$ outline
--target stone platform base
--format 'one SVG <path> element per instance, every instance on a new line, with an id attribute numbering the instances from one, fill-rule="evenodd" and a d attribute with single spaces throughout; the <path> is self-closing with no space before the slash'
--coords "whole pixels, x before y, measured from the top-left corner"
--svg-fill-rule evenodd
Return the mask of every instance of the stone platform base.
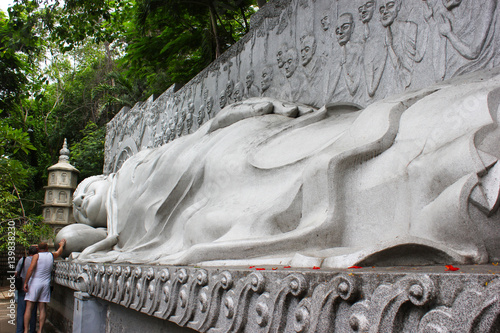
<path id="1" fill-rule="evenodd" d="M 83 291 L 94 297 L 80 296 L 76 300 L 98 302 L 100 311 L 106 311 L 106 316 L 92 316 L 103 318 L 106 332 L 258 332 L 500 332 L 500 265 L 458 266 L 459 270 L 449 271 L 444 266 L 426 267 L 355 268 L 339 270 L 315 269 L 297 269 L 286 267 L 231 267 L 217 268 L 100 264 L 84 265 L 61 261 L 56 263 L 55 272 L 56 291 L 60 286 L 65 286 L 59 294 L 55 293 L 51 307 L 61 309 L 59 302 L 68 300 L 73 290 Z"/>

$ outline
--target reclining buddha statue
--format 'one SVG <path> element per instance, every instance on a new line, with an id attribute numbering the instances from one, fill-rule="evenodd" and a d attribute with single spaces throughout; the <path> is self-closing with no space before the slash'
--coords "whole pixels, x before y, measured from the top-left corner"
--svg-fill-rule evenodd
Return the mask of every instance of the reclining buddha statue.
<path id="1" fill-rule="evenodd" d="M 458 78 L 421 90 L 408 92 L 376 102 L 363 109 L 354 105 L 330 104 L 318 110 L 268 98 L 253 98 L 227 106 L 192 134 L 181 137 L 161 147 L 141 151 L 129 158 L 115 174 L 89 178 L 80 184 L 74 195 L 75 216 L 78 222 L 90 225 L 84 232 L 92 233 L 92 227 L 107 227 L 107 234 L 85 249 L 75 260 L 91 262 L 120 262 L 186 265 L 191 264 L 217 265 L 284 264 L 299 266 L 345 267 L 353 265 L 410 265 L 448 263 L 485 263 L 500 258 L 500 216 L 498 212 L 500 185 L 500 131 L 498 124 L 500 97 L 500 76 L 497 71 L 487 71 L 464 79 Z M 68 249 L 72 249 L 71 238 L 78 234 L 77 224 L 64 228 L 57 237 L 68 239 Z"/>

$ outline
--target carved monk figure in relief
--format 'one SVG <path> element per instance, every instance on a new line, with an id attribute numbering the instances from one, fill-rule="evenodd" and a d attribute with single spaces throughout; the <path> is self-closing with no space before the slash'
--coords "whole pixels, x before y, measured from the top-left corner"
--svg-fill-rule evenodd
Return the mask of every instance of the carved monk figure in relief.
<path id="1" fill-rule="evenodd" d="M 441 36 L 441 40 L 434 41 L 434 66 L 439 78 L 451 77 L 465 73 L 493 67 L 493 59 L 495 55 L 495 46 L 494 35 L 496 31 L 497 0 L 442 0 L 433 7 L 425 0 L 424 3 L 429 11 L 426 19 Z"/>
<path id="2" fill-rule="evenodd" d="M 272 66 L 269 65 L 264 67 L 261 74 L 261 82 L 260 80 L 261 93 L 264 95 L 271 87 L 273 80 L 273 70 Z"/>
<path id="3" fill-rule="evenodd" d="M 201 126 L 203 124 L 205 116 L 205 106 L 203 105 L 201 105 L 198 112 L 197 121 L 198 126 Z"/>
<path id="4" fill-rule="evenodd" d="M 286 78 L 289 78 L 293 76 L 297 68 L 298 64 L 298 59 L 297 52 L 295 48 L 291 48 L 285 52 L 284 55 L 284 66 L 283 64 L 284 71 Z"/>
<path id="5" fill-rule="evenodd" d="M 260 92 L 258 87 L 255 83 L 255 73 L 253 69 L 252 69 L 247 72 L 245 79 L 245 95 L 244 93 L 245 98 L 256 97 L 260 95 Z"/>
<path id="6" fill-rule="evenodd" d="M 153 147 L 158 147 L 164 144 L 164 139 L 160 132 L 159 132 L 154 135 Z"/>
<path id="7" fill-rule="evenodd" d="M 227 104 L 226 89 L 224 89 L 220 92 L 219 99 L 219 105 L 222 110 L 226 105 Z"/>
<path id="8" fill-rule="evenodd" d="M 308 34 L 301 37 L 300 41 L 301 51 L 300 49 L 301 57 L 301 65 L 305 67 L 310 63 L 314 56 L 316 51 L 317 45 L 316 41 L 313 35 L 312 34 Z"/>
<path id="9" fill-rule="evenodd" d="M 303 103 L 308 104 L 314 104 L 318 99 L 318 94 L 324 83 L 324 76 L 320 75 L 320 71 L 325 69 L 325 62 L 322 56 L 316 54 L 317 46 L 316 40 L 312 33 L 307 33 L 300 38 L 300 70 L 298 69 L 304 78 L 303 82 L 300 82 L 299 86 L 301 87 L 297 98 Z"/>
<path id="10" fill-rule="evenodd" d="M 187 133 L 190 133 L 191 127 L 192 129 L 194 115 L 195 109 L 194 104 L 191 100 L 188 105 L 188 111 L 186 115 L 186 123 Z"/>
<path id="11" fill-rule="evenodd" d="M 387 55 L 387 48 L 383 47 L 385 38 L 379 34 L 372 33 L 371 28 L 373 16 L 376 9 L 377 4 L 375 0 L 361 0 L 358 7 L 359 19 L 362 23 L 364 31 L 363 36 L 364 41 L 363 50 L 363 66 L 367 92 L 369 97 L 374 97 L 379 85 L 385 68 Z"/>
<path id="12" fill-rule="evenodd" d="M 206 109 L 207 115 L 209 119 L 212 117 L 212 113 L 214 104 L 214 100 L 212 96 L 209 96 L 206 100 Z"/>
<path id="13" fill-rule="evenodd" d="M 369 38 L 371 33 L 369 24 L 373 17 L 373 15 L 375 11 L 376 5 L 376 1 L 374 0 L 367 0 L 369 1 L 362 0 L 362 4 L 358 7 L 359 17 L 360 19 L 363 24 L 364 30 L 364 36 L 363 36 L 365 40 Z"/>
<path id="14" fill-rule="evenodd" d="M 179 118 L 178 123 L 177 121 L 176 129 L 177 137 L 181 137 L 183 135 L 184 129 L 184 122 L 183 118 Z"/>
<path id="15" fill-rule="evenodd" d="M 225 93 L 226 101 L 226 105 L 230 104 L 234 102 L 232 95 L 234 90 L 235 85 L 233 80 L 229 80 L 226 85 Z M 222 106 L 221 107 L 222 109 Z"/>
<path id="16" fill-rule="evenodd" d="M 285 53 L 288 49 L 288 48 L 287 44 L 282 44 L 280 48 L 277 52 L 276 57 L 277 63 L 279 68 L 283 68 L 284 64 L 284 59 Z"/>
<path id="17" fill-rule="evenodd" d="M 169 119 L 168 124 L 169 129 L 171 130 L 175 130 L 175 128 L 177 121 L 175 115 L 175 113 L 173 117 Z"/>
<path id="18" fill-rule="evenodd" d="M 173 122 L 176 124 L 178 123 L 179 119 L 179 112 L 177 111 L 175 111 L 172 117 Z"/>
<path id="19" fill-rule="evenodd" d="M 401 91 L 410 86 L 412 77 L 414 62 L 421 59 L 417 52 L 417 26 L 414 22 L 402 21 L 397 18 L 402 5 L 402 0 L 379 0 L 379 4 L 380 20 L 382 24 L 386 29 L 385 44 L 387 48 L 390 62 L 393 70 L 393 79 Z"/>
<path id="20" fill-rule="evenodd" d="M 321 20 L 321 27 L 323 31 L 325 31 L 329 30 L 330 26 L 330 20 L 328 15 L 325 15 Z"/>
<path id="21" fill-rule="evenodd" d="M 298 70 L 299 62 L 299 57 L 298 53 L 296 49 L 292 47 L 284 53 L 284 61 L 283 72 L 285 76 L 285 82 L 282 84 L 284 88 L 277 91 L 278 95 L 271 95 L 269 91 L 267 96 L 274 97 L 278 97 L 290 101 L 298 101 L 302 93 L 307 87 L 311 88 L 308 84 L 304 73 Z M 305 63 L 310 61 L 307 57 Z"/>
<path id="22" fill-rule="evenodd" d="M 171 141 L 172 140 L 173 140 L 172 136 L 172 132 L 170 128 L 167 127 L 167 128 L 164 134 L 164 142 L 167 143 Z"/>
<path id="23" fill-rule="evenodd" d="M 244 87 L 242 83 L 240 82 L 238 82 L 234 87 L 233 93 L 232 94 L 232 98 L 234 102 L 241 102 L 243 98 L 244 91 Z"/>
<path id="24" fill-rule="evenodd" d="M 338 18 L 336 30 L 336 34 L 338 42 L 342 49 L 341 64 L 343 75 L 348 91 L 351 96 L 355 96 L 359 89 L 361 76 L 361 70 L 363 62 L 362 57 L 363 49 L 360 44 L 352 41 L 351 40 L 355 25 L 352 14 L 348 13 L 344 13 Z"/>

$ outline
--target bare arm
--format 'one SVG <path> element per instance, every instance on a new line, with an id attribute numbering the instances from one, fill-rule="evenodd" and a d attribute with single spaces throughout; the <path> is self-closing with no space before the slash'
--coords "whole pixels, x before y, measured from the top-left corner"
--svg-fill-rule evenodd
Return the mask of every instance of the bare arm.
<path id="1" fill-rule="evenodd" d="M 65 243 L 66 245 L 66 240 L 64 239 L 63 238 L 59 244 L 59 247 L 57 251 L 52 253 L 54 258 L 55 259 L 59 257 L 62 253 Z"/>
<path id="2" fill-rule="evenodd" d="M 36 267 L 39 256 L 39 254 L 35 254 L 32 258 L 32 260 L 26 276 L 26 278 L 24 282 L 24 286 L 23 288 L 25 292 L 28 292 L 28 282 L 30 279 Z"/>
<path id="3" fill-rule="evenodd" d="M 103 251 L 108 251 L 112 249 L 114 245 L 118 244 L 118 235 L 108 235 L 108 237 L 84 249 L 78 258 L 79 260 L 83 259 L 88 258 L 88 255 L 96 252 Z"/>

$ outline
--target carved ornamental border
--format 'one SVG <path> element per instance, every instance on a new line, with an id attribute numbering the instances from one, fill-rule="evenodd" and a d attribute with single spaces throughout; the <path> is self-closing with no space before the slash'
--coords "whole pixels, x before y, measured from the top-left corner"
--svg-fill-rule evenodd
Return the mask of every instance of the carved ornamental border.
<path id="1" fill-rule="evenodd" d="M 55 267 L 55 282 L 62 285 L 155 317 L 171 321 L 198 331 L 215 333 L 224 332 L 497 332 L 500 326 L 500 278 L 497 273 L 462 274 L 458 272 L 429 273 L 389 272 L 382 269 L 368 272 L 356 271 L 321 271 L 286 269 L 200 268 L 194 267 L 117 265 L 113 264 L 80 264 L 68 262 L 56 262 Z"/>

